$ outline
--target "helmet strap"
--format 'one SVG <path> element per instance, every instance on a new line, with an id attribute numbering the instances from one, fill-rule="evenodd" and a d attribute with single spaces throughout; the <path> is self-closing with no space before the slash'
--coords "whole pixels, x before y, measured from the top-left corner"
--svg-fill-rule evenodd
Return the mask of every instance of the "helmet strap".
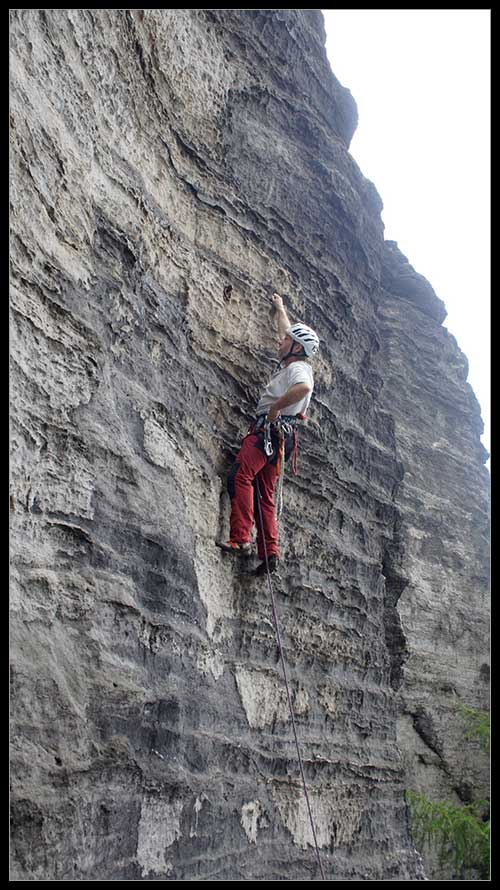
<path id="1" fill-rule="evenodd" d="M 280 367 L 283 366 L 283 362 L 285 362 L 292 354 L 297 358 L 308 357 L 303 347 L 301 353 L 293 353 L 294 347 L 298 341 L 294 340 L 290 349 L 286 355 L 281 359 L 280 363 Z"/>

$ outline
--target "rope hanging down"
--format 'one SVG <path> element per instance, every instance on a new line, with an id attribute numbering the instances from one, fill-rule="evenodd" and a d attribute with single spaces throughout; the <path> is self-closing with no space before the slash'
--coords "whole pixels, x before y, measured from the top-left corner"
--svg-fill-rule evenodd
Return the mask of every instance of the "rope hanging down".
<path id="1" fill-rule="evenodd" d="M 306 784 L 305 777 L 298 739 L 289 685 L 281 640 L 277 610 L 276 605 L 269 568 L 267 549 L 265 538 L 261 505 L 259 481 L 257 477 L 255 478 L 260 525 L 264 549 L 266 567 L 269 589 L 271 597 L 276 634 L 282 665 L 295 741 L 304 790 L 314 842 L 319 867 L 323 881 L 326 880 L 320 857 L 315 828 Z"/>

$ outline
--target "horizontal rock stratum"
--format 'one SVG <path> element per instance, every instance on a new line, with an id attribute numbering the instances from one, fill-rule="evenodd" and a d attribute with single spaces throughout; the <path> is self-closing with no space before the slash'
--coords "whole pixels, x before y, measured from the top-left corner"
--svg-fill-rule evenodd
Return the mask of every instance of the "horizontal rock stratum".
<path id="1" fill-rule="evenodd" d="M 314 880 L 318 874 L 276 644 L 267 584 L 245 576 L 213 543 L 228 521 L 227 474 L 275 358 L 276 337 L 269 297 L 272 287 L 284 294 L 288 313 L 316 328 L 321 339 L 309 425 L 301 431 L 298 476 L 287 471 L 281 532 L 283 558 L 275 586 L 295 714 L 323 867 L 330 880 L 426 880 L 421 859 L 410 840 L 404 788 L 433 788 L 464 798 L 488 781 L 480 764 L 467 776 L 454 702 L 485 707 L 488 676 L 488 483 L 479 406 L 467 381 L 467 361 L 443 326 L 444 305 L 393 242 L 384 242 L 381 199 L 347 151 L 358 119 L 354 99 L 333 75 L 326 57 L 323 18 L 319 10 L 51 10 L 11 9 L 11 675 L 12 881 L 185 880 Z"/>

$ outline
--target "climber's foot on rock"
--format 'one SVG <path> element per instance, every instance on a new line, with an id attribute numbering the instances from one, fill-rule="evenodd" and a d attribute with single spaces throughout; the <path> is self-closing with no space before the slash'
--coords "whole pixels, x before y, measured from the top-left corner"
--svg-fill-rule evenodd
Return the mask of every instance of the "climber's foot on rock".
<path id="1" fill-rule="evenodd" d="M 269 572 L 272 574 L 276 573 L 278 569 L 278 563 L 279 561 L 277 555 L 272 555 L 268 557 L 268 562 Z M 267 574 L 266 560 L 265 560 L 259 564 L 253 573 L 256 576 L 262 576 Z"/>
<path id="2" fill-rule="evenodd" d="M 233 555 L 250 556 L 252 555 L 252 547 L 249 542 L 243 543 L 232 542 L 231 540 L 226 542 L 220 541 L 215 542 L 218 547 L 224 551 Z"/>

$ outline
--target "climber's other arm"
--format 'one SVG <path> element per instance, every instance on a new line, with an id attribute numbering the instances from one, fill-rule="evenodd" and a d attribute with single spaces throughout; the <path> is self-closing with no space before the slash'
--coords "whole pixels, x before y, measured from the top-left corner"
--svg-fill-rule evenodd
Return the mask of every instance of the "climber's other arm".
<path id="1" fill-rule="evenodd" d="M 306 383 L 298 383 L 289 388 L 285 394 L 273 402 L 268 412 L 268 420 L 271 422 L 275 421 L 282 410 L 287 407 L 300 401 L 311 391 L 311 387 Z"/>

